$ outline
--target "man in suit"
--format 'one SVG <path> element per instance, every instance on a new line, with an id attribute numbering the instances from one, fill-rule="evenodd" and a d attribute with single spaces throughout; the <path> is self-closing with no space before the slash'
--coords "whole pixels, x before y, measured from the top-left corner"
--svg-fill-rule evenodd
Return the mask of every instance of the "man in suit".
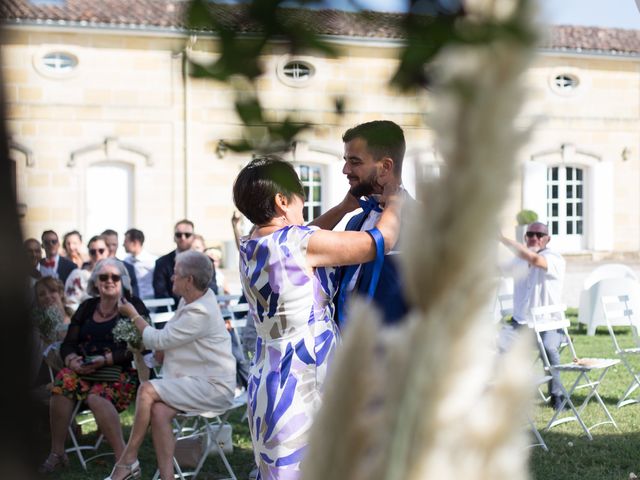
<path id="1" fill-rule="evenodd" d="M 104 240 L 109 251 L 109 257 L 117 259 L 116 255 L 119 243 L 118 234 L 115 230 L 107 229 L 101 233 L 101 236 Z M 137 278 L 133 265 L 122 261 L 129 275 L 131 284 L 132 294 L 137 297 L 140 297 L 140 295 Z"/>
<path id="2" fill-rule="evenodd" d="M 47 230 L 42 233 L 41 239 L 43 247 L 45 251 L 45 258 L 40 259 L 40 272 L 42 276 L 51 276 L 60 280 L 64 284 L 69 274 L 78 267 L 71 261 L 59 255 L 59 239 L 57 233 L 52 230 Z"/>
<path id="3" fill-rule="evenodd" d="M 343 171 L 349 182 L 351 194 L 360 200 L 363 211 L 350 219 L 345 229 L 365 231 L 374 227 L 384 206 L 378 203 L 384 187 L 378 182 L 379 175 L 384 172 L 401 185 L 402 165 L 405 149 L 405 139 L 401 127 L 390 121 L 380 120 L 360 124 L 346 131 L 343 136 L 345 162 Z M 392 324 L 401 320 L 408 311 L 397 263 L 396 249 L 384 256 L 381 266 L 376 266 L 375 261 L 360 265 L 338 268 L 339 289 L 336 298 L 336 318 L 338 325 L 342 328 L 348 320 L 345 315 L 348 298 L 354 293 L 367 294 L 373 287 L 373 301 L 381 310 L 385 324 Z M 372 286 L 376 276 L 376 270 L 380 271 L 376 286 Z"/>
<path id="4" fill-rule="evenodd" d="M 161 257 L 156 260 L 153 276 L 153 288 L 155 298 L 165 298 L 170 297 L 174 298 L 176 308 L 180 297 L 173 293 L 173 282 L 172 278 L 174 271 L 174 266 L 176 254 L 191 249 L 194 239 L 194 223 L 186 218 L 176 223 L 174 227 L 174 240 L 176 244 L 176 249 Z M 210 287 L 217 294 L 215 269 L 214 269 Z"/>

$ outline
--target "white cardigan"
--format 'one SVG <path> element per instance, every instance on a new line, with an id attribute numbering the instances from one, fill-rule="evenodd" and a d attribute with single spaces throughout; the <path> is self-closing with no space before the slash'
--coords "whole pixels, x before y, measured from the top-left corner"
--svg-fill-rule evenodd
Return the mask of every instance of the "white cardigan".
<path id="1" fill-rule="evenodd" d="M 208 288 L 206 295 L 187 305 L 182 298 L 174 317 L 166 323 L 164 329 L 144 328 L 142 337 L 145 348 L 164 351 L 163 378 L 169 379 L 187 376 L 204 377 L 215 383 L 229 383 L 235 386 L 236 362 L 231 350 L 231 339 L 226 327 L 214 293 Z"/>

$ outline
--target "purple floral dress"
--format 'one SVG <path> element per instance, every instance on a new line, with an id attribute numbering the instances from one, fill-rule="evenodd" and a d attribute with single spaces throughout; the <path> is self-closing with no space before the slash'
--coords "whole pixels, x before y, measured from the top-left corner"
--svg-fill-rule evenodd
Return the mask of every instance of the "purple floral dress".
<path id="1" fill-rule="evenodd" d="M 333 320 L 333 296 L 337 287 L 333 268 L 317 268 L 311 273 L 306 263 L 306 252 L 309 239 L 316 227 L 289 226 L 257 239 L 242 238 L 240 249 L 240 274 L 244 292 L 254 319 L 258 336 L 255 355 L 250 373 L 248 389 L 249 401 L 249 422 L 260 479 L 286 480 L 299 478 L 301 461 L 307 447 L 308 435 L 314 416 L 320 405 L 322 389 L 328 367 L 333 357 L 339 335 Z"/>

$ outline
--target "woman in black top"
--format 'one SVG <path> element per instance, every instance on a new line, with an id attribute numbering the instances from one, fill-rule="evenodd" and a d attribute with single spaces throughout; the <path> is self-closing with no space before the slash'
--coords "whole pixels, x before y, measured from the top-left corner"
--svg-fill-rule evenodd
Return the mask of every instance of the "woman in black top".
<path id="1" fill-rule="evenodd" d="M 60 351 L 65 367 L 55 377 L 50 404 L 51 452 L 39 471 L 49 473 L 68 464 L 64 446 L 67 430 L 76 401 L 83 400 L 92 411 L 100 430 L 112 447 L 117 459 L 122 454 L 125 445 L 118 413 L 126 409 L 135 396 L 138 380 L 135 371 L 131 369 L 132 355 L 125 342 L 115 342 L 112 332 L 121 317 L 118 312 L 118 301 L 123 295 L 127 297 L 141 315 L 148 315 L 148 311 L 140 299 L 130 296 L 130 280 L 126 269 L 120 260 L 109 258 L 99 262 L 94 269 L 88 284 L 88 291 L 93 297 L 83 302 L 73 316 Z"/>

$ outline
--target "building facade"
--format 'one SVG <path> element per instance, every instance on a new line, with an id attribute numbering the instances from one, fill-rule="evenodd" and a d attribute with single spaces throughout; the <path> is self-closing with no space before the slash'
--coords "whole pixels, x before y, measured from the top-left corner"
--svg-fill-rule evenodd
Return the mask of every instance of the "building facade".
<path id="1" fill-rule="evenodd" d="M 177 219 L 191 218 L 210 244 L 231 245 L 232 180 L 251 155 L 233 153 L 226 145 L 242 138 L 242 125 L 234 110 L 234 91 L 228 84 L 189 77 L 186 57 L 207 64 L 220 54 L 215 36 L 188 36 L 181 26 L 182 2 L 144 0 L 132 3 L 119 0 L 104 2 L 96 15 L 95 1 L 51 2 L 11 0 L 2 7 L 5 29 L 2 52 L 16 185 L 25 235 L 34 236 L 51 227 L 62 233 L 76 228 L 88 237 L 110 227 L 122 232 L 133 226 L 145 231 L 149 250 L 160 253 L 172 248 L 172 227 Z M 612 254 L 640 252 L 640 32 L 578 27 L 555 27 L 526 77 L 531 94 L 520 121 L 537 124 L 530 140 L 520 154 L 521 176 L 515 186 L 495 186 L 511 190 L 508 204 L 501 216 L 507 233 L 513 228 L 517 211 L 530 208 L 551 225 L 556 248 L 568 253 Z M 268 119 L 281 120 L 288 116 L 313 124 L 286 154 L 298 170 L 307 190 L 306 214 L 310 219 L 339 201 L 349 187 L 342 174 L 342 132 L 360 122 L 383 118 L 393 120 L 405 129 L 408 147 L 403 183 L 412 191 L 416 171 L 437 175 L 442 166 L 428 121 L 431 98 L 427 90 L 401 94 L 389 87 L 402 43 L 397 34 L 397 15 L 374 14 L 381 28 L 359 30 L 357 14 L 331 11 L 314 12 L 318 30 L 339 49 L 335 59 L 316 55 L 290 56 L 283 47 L 274 43 L 262 59 L 264 71 L 257 86 Z M 343 115 L 335 114 L 335 100 L 345 99 Z"/>

